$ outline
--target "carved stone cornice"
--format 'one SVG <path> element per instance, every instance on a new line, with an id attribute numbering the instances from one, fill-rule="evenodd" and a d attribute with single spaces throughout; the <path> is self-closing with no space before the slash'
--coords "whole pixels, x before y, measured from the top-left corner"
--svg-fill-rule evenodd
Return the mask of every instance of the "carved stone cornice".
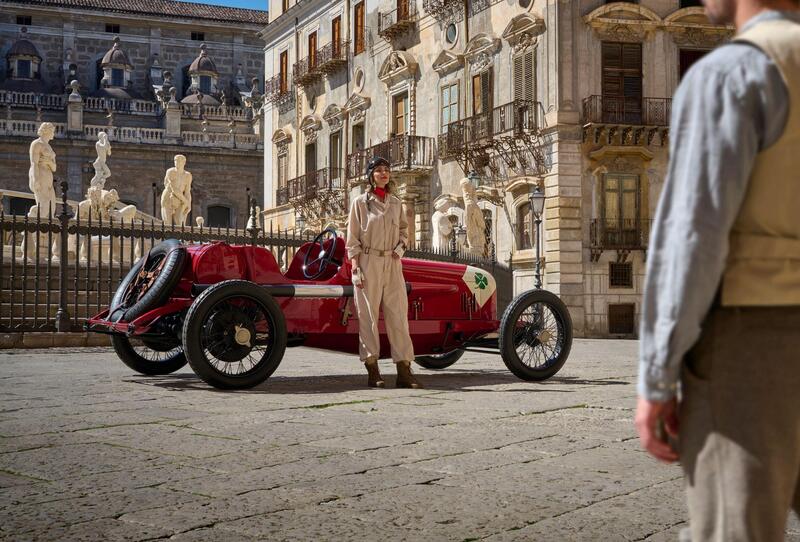
<path id="1" fill-rule="evenodd" d="M 470 73 L 477 73 L 486 69 L 492 65 L 494 60 L 494 56 L 500 49 L 502 44 L 500 39 L 495 37 L 484 34 L 479 34 L 470 40 L 465 49 L 464 54 L 464 59 L 470 64 Z"/>
<path id="2" fill-rule="evenodd" d="M 353 93 L 342 108 L 342 111 L 349 115 L 350 122 L 356 123 L 359 122 L 365 118 L 367 109 L 371 106 L 371 99 L 358 93 Z"/>
<path id="3" fill-rule="evenodd" d="M 306 142 L 314 142 L 320 129 L 322 128 L 322 121 L 315 115 L 307 115 L 302 121 L 300 125 L 300 129 L 303 133 Z"/>
<path id="4" fill-rule="evenodd" d="M 331 132 L 337 131 L 342 128 L 345 112 L 335 104 L 330 104 L 325 110 L 323 114 L 323 118 L 328 124 Z"/>
<path id="5" fill-rule="evenodd" d="M 412 80 L 416 74 L 418 64 L 411 54 L 406 51 L 392 51 L 380 67 L 378 74 L 379 79 L 385 84 L 390 87 L 401 81 L 408 80 Z"/>
<path id="6" fill-rule="evenodd" d="M 619 173 L 644 174 L 647 165 L 654 157 L 653 153 L 644 148 L 639 147 L 606 146 L 589 154 L 592 164 L 591 170 L 595 175 L 608 172 Z"/>
<path id="7" fill-rule="evenodd" d="M 666 30 L 672 34 L 674 43 L 680 47 L 691 47 L 707 49 L 711 49 L 732 38 L 736 31 L 724 27 L 692 26 L 685 26 L 677 24 L 671 24 L 666 26 Z"/>
<path id="8" fill-rule="evenodd" d="M 464 56 L 447 50 L 443 50 L 432 64 L 433 69 L 441 76 L 445 75 L 462 67 L 464 63 Z"/>
<path id="9" fill-rule="evenodd" d="M 538 36 L 544 33 L 546 29 L 544 21 L 528 13 L 514 17 L 509 23 L 501 36 L 504 39 L 512 46 L 514 53 L 519 53 L 537 44 Z"/>

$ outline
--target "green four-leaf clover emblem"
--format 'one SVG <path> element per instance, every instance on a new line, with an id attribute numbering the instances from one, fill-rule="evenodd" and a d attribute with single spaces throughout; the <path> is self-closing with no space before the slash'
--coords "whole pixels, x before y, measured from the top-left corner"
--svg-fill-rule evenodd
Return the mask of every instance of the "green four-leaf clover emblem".
<path id="1" fill-rule="evenodd" d="M 475 283 L 478 289 L 485 290 L 488 286 L 488 279 L 484 274 L 480 273 L 475 273 L 474 280 L 475 278 Z"/>

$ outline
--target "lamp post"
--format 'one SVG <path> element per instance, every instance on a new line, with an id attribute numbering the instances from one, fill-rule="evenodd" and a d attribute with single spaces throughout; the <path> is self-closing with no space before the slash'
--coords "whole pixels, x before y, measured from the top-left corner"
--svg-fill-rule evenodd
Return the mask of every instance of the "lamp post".
<path id="1" fill-rule="evenodd" d="M 157 185 L 154 181 L 152 184 L 152 214 L 154 218 L 157 216 L 156 213 L 157 197 L 158 189 Z"/>
<path id="2" fill-rule="evenodd" d="M 297 217 L 295 221 L 296 227 L 299 231 L 299 232 L 301 236 L 305 229 L 305 218 L 304 216 L 301 212 Z"/>
<path id="3" fill-rule="evenodd" d="M 541 267 L 541 236 L 540 229 L 544 207 L 545 195 L 538 185 L 532 185 L 533 190 L 529 190 L 529 198 L 533 222 L 535 225 L 536 236 L 535 240 L 536 246 L 535 288 L 540 290 L 542 286 Z"/>
<path id="4" fill-rule="evenodd" d="M 480 185 L 480 175 L 475 170 L 471 170 L 467 175 L 467 177 L 470 181 L 475 187 L 477 189 Z"/>

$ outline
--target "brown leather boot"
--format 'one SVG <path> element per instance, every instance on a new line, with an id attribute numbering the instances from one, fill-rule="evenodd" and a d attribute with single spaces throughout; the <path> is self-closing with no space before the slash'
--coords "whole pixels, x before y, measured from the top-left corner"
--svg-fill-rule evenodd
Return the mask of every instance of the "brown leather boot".
<path id="1" fill-rule="evenodd" d="M 385 382 L 382 377 L 379 370 L 377 358 L 372 357 L 367 359 L 364 363 L 368 373 L 368 387 L 383 388 L 385 387 Z"/>
<path id="2" fill-rule="evenodd" d="M 411 371 L 410 365 L 411 361 L 402 361 L 397 363 L 397 375 L 396 388 L 405 388 L 418 389 L 423 388 L 422 384 L 415 378 Z"/>

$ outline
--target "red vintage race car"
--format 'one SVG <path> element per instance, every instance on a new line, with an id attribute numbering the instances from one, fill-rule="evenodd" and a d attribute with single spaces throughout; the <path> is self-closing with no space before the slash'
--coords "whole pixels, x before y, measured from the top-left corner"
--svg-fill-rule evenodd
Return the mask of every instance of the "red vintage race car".
<path id="1" fill-rule="evenodd" d="M 133 266 L 116 291 L 109 308 L 85 322 L 88 331 L 111 334 L 114 349 L 123 362 L 137 372 L 150 375 L 173 373 L 188 362 L 198 376 L 212 386 L 225 389 L 254 387 L 264 381 L 278 368 L 287 347 L 303 346 L 354 354 L 358 353 L 358 322 L 354 305 L 350 264 L 345 255 L 344 240 L 328 229 L 298 249 L 287 271 L 282 274 L 272 252 L 262 247 L 216 243 L 185 246 L 173 238 L 158 244 Z M 509 370 L 524 380 L 545 380 L 558 372 L 567 359 L 572 343 L 572 323 L 566 307 L 554 294 L 543 290 L 527 291 L 514 299 L 498 320 L 496 282 L 489 272 L 468 265 L 403 258 L 403 270 L 409 298 L 409 326 L 418 364 L 429 369 L 443 369 L 455 363 L 465 351 L 500 353 Z M 381 354 L 388 357 L 390 347 L 381 321 Z"/>

